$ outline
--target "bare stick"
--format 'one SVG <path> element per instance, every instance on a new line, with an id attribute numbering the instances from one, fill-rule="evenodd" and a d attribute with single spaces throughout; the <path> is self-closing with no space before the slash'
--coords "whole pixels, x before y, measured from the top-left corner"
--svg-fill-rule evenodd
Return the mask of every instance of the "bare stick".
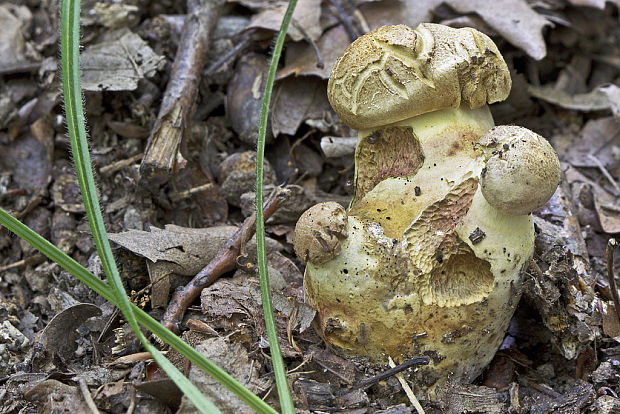
<path id="1" fill-rule="evenodd" d="M 331 158 L 335 157 L 350 156 L 354 155 L 358 140 L 358 137 L 341 137 L 325 136 L 321 138 L 320 146 L 322 150 L 326 157 Z"/>
<path id="2" fill-rule="evenodd" d="M 81 391 L 85 401 L 92 414 L 98 414 L 100 413 L 94 401 L 93 400 L 92 396 L 84 378 L 80 377 L 79 377 L 78 381 L 79 387 Z"/>
<path id="3" fill-rule="evenodd" d="M 242 52 L 246 48 L 247 48 L 250 42 L 250 36 L 244 36 L 236 45 L 214 62 L 202 73 L 206 76 L 209 76 L 217 70 L 224 64 L 231 59 Z"/>
<path id="4" fill-rule="evenodd" d="M 337 12 L 339 19 L 343 25 L 351 40 L 352 41 L 356 40 L 358 36 L 357 32 L 354 28 L 350 17 L 344 9 L 339 0 L 330 0 L 330 2 Z"/>
<path id="5" fill-rule="evenodd" d="M 292 19 L 292 23 L 295 28 L 301 33 L 305 41 L 310 44 L 314 51 L 316 58 L 317 64 L 316 62 L 316 67 L 320 69 L 324 69 L 324 63 L 320 54 L 319 48 L 312 38 L 308 34 L 302 26 L 294 19 Z"/>
<path id="6" fill-rule="evenodd" d="M 138 153 L 126 159 L 120 160 L 108 165 L 103 167 L 99 170 L 102 175 L 108 176 L 115 172 L 116 172 L 126 167 L 143 158 L 143 153 Z"/>
<path id="7" fill-rule="evenodd" d="M 606 263 L 610 288 L 618 320 L 620 323 L 620 300 L 616 283 L 615 279 L 614 262 L 614 251 L 618 244 L 616 240 L 612 238 L 608 242 L 606 250 Z"/>
<path id="8" fill-rule="evenodd" d="M 366 388 L 376 383 L 384 380 L 405 370 L 414 366 L 421 365 L 425 365 L 429 364 L 430 360 L 430 356 L 418 356 L 410 359 L 399 365 L 389 369 L 373 377 L 365 379 L 361 381 L 351 389 L 361 389 Z"/>
<path id="9" fill-rule="evenodd" d="M 210 43 L 211 35 L 218 19 L 223 0 L 187 0 L 188 17 L 185 22 L 170 76 L 158 115 L 150 135 L 141 168 L 141 173 L 143 177 L 148 179 L 168 175 L 181 167 L 184 161 L 179 152 L 179 148 L 183 138 L 190 129 L 191 120 L 202 72 L 205 62 Z"/>
<path id="10" fill-rule="evenodd" d="M 237 256 L 240 254 L 240 248 L 244 244 L 254 235 L 256 216 L 254 214 L 246 219 L 241 227 L 227 242 L 211 262 L 195 275 L 195 277 L 185 286 L 175 291 L 167 308 L 161 320 L 161 324 L 177 334 L 181 328 L 179 326 L 186 310 L 191 304 L 200 294 L 202 290 L 212 284 L 222 275 L 235 269 Z M 265 202 L 263 213 L 265 220 L 271 216 L 276 210 L 282 198 L 284 192 L 280 191 Z"/>
<path id="11" fill-rule="evenodd" d="M 398 373 L 396 376 L 407 396 L 412 404 L 415 408 L 418 414 L 425 414 L 425 412 L 414 393 L 405 380 L 402 374 Z M 394 362 L 391 357 L 387 357 L 389 358 L 389 364 L 391 368 L 395 368 L 396 366 Z"/>
<path id="12" fill-rule="evenodd" d="M 27 265 L 35 265 L 41 263 L 45 260 L 45 256 L 40 254 L 36 254 L 20 261 L 14 262 L 4 266 L 0 266 L 0 273 L 12 269 Z"/>
<path id="13" fill-rule="evenodd" d="M 616 191 L 616 196 L 620 195 L 620 187 L 618 184 L 599 159 L 591 154 L 588 154 L 588 156 L 597 166 L 601 172 L 607 179 L 609 181 Z"/>

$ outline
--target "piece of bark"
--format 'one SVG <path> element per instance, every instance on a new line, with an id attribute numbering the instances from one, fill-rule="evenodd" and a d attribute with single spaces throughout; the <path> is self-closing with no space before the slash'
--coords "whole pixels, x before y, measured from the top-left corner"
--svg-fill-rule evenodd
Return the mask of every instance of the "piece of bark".
<path id="1" fill-rule="evenodd" d="M 555 398 L 547 398 L 541 397 L 531 406 L 530 411 L 531 414 L 555 413 L 560 414 L 576 414 L 581 412 L 581 408 L 585 406 L 591 399 L 594 395 L 594 387 L 590 384 L 582 380 L 578 380 L 573 387 L 563 394 Z"/>
<path id="2" fill-rule="evenodd" d="M 157 119 L 152 130 L 141 166 L 142 177 L 148 179 L 166 175 L 182 167 L 185 162 L 179 151 L 180 144 L 183 138 L 190 129 L 191 119 L 203 68 L 209 47 L 212 32 L 216 24 L 223 4 L 223 0 L 188 0 L 188 16 L 185 22 L 167 87 Z"/>

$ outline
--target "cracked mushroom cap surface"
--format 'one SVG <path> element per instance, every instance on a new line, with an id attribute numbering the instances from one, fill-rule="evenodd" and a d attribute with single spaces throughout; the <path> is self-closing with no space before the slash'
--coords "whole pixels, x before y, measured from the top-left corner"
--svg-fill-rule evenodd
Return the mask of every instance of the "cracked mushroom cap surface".
<path id="1" fill-rule="evenodd" d="M 339 204 L 335 202 L 328 202 L 315 205 L 304 212 L 296 224 L 295 233 L 294 248 L 297 255 L 304 263 L 310 262 L 317 265 L 322 264 L 332 259 L 340 253 L 341 249 L 341 240 L 348 236 L 347 225 L 347 214 L 344 208 Z"/>
<path id="2" fill-rule="evenodd" d="M 556 153 L 547 140 L 541 136 L 525 128 L 516 126 L 499 126 L 492 129 L 482 138 L 482 142 L 490 143 L 496 147 L 495 153 L 487 162 L 486 166 L 481 175 L 481 187 L 482 193 L 489 204 L 506 214 L 513 215 L 526 215 L 542 207 L 552 196 L 560 183 L 561 175 L 561 167 Z"/>
<path id="3" fill-rule="evenodd" d="M 384 26 L 362 36 L 352 43 L 336 61 L 328 83 L 328 98 L 335 111 L 343 122 L 358 130 L 371 128 L 396 122 L 422 114 L 446 108 L 456 108 L 465 103 L 472 109 L 506 99 L 511 89 L 511 79 L 507 66 L 495 44 L 488 36 L 472 28 L 457 29 L 438 24 L 422 23 L 414 30 L 406 25 Z"/>

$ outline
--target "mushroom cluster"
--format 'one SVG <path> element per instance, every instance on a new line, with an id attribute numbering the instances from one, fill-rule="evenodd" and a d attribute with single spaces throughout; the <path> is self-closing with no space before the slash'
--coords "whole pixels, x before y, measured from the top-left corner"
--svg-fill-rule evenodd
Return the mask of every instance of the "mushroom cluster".
<path id="1" fill-rule="evenodd" d="M 304 285 L 307 302 L 317 310 L 318 331 L 333 350 L 346 356 L 365 356 L 374 361 L 385 361 L 388 356 L 400 360 L 420 355 L 429 355 L 432 363 L 416 371 L 418 387 L 427 390 L 446 380 L 470 381 L 480 374 L 498 349 L 521 294 L 522 276 L 531 259 L 534 247 L 534 230 L 531 212 L 543 206 L 554 192 L 560 180 L 560 165 L 554 150 L 543 137 L 518 126 L 495 126 L 487 104 L 505 100 L 511 89 L 510 73 L 495 44 L 485 35 L 471 28 L 456 29 L 436 24 L 420 24 L 415 30 L 403 25 L 382 27 L 357 39 L 338 57 L 328 84 L 328 99 L 342 121 L 360 131 L 355 157 L 355 195 L 347 211 L 334 202 L 315 205 L 303 214 L 296 225 L 295 252 L 306 265 Z"/>

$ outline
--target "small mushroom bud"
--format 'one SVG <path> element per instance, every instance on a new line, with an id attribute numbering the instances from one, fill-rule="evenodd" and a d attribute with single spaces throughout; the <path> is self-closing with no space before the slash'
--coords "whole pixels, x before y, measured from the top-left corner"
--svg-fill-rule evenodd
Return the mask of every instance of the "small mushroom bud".
<path id="1" fill-rule="evenodd" d="M 230 155 L 221 163 L 217 174 L 222 193 L 230 204 L 237 207 L 241 206 L 241 195 L 254 190 L 255 182 L 256 160 L 256 153 L 253 151 L 246 151 L 241 153 L 234 153 Z M 264 170 L 264 185 L 276 184 L 276 173 L 266 159 L 263 166 Z"/>
<path id="2" fill-rule="evenodd" d="M 304 263 L 309 262 L 317 265 L 322 264 L 332 259 L 340 253 L 341 249 L 341 240 L 347 237 L 348 233 L 347 228 L 347 214 L 344 208 L 339 204 L 335 202 L 327 202 L 315 205 L 303 213 L 296 225 L 295 234 L 294 248 L 297 255 Z"/>
<path id="3" fill-rule="evenodd" d="M 495 154 L 487 162 L 486 167 L 481 175 L 481 189 L 485 199 L 492 206 L 503 213 L 511 215 L 525 215 L 540 208 L 548 201 L 555 191 L 560 181 L 561 175 L 560 163 L 554 150 L 545 138 L 527 129 L 517 126 L 499 126 L 492 129 L 482 138 L 481 142 L 497 142 Z"/>

